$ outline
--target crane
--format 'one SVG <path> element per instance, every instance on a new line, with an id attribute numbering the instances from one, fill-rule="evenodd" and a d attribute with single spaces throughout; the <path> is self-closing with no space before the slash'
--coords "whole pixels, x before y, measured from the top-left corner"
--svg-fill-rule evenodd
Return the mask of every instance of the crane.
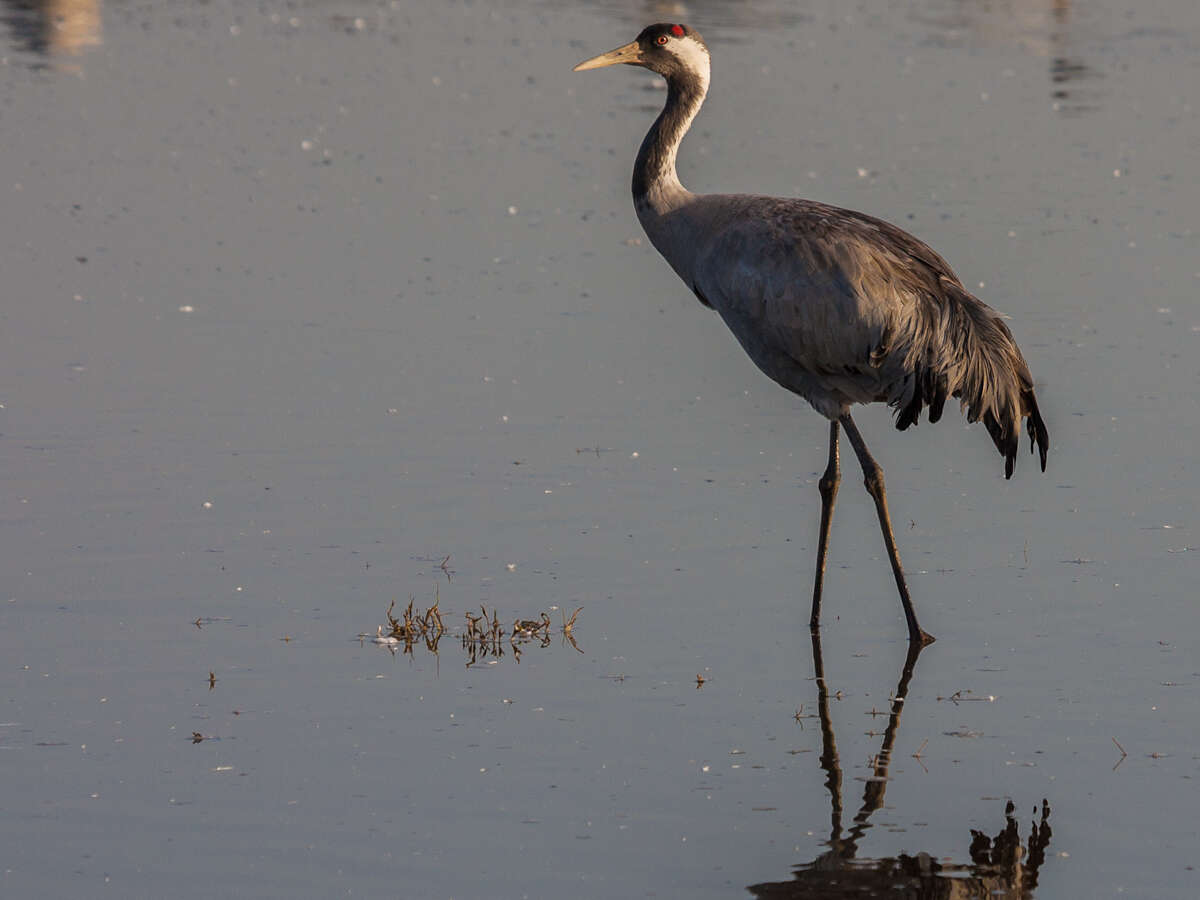
<path id="1" fill-rule="evenodd" d="M 809 200 L 738 194 L 693 194 L 682 186 L 675 169 L 678 147 L 705 100 L 710 80 L 710 52 L 698 31 L 684 24 L 655 24 L 644 29 L 634 41 L 576 65 L 575 72 L 620 64 L 645 67 L 667 80 L 667 102 L 642 142 L 633 170 L 632 189 L 636 213 L 649 239 L 703 305 L 717 311 L 753 361 L 769 378 L 800 396 L 829 421 L 828 464 L 817 485 L 822 500 L 810 628 L 818 631 L 829 534 L 840 479 L 839 432 L 844 430 L 863 469 L 866 489 L 873 500 L 912 642 L 922 646 L 935 640 L 919 626 L 891 526 L 882 468 L 872 456 L 849 412 L 853 403 L 884 402 L 896 410 L 896 427 L 902 431 L 915 424 L 924 407 L 932 424 L 940 419 L 947 397 L 958 398 L 969 423 L 981 420 L 1005 461 L 1005 478 L 1013 475 L 1023 418 L 1044 472 L 1050 439 L 1037 405 L 1029 368 L 1000 314 L 967 291 L 948 263 L 925 243 L 896 226 L 868 215 Z"/>

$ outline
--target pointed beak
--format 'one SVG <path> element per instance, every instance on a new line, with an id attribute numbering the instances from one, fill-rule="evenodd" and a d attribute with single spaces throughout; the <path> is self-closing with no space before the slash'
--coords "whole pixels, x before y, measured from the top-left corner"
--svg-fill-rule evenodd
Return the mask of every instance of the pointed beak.
<path id="1" fill-rule="evenodd" d="M 582 71 L 620 64 L 640 65 L 641 61 L 641 50 L 636 40 L 608 52 L 584 61 L 575 66 L 573 71 Z"/>

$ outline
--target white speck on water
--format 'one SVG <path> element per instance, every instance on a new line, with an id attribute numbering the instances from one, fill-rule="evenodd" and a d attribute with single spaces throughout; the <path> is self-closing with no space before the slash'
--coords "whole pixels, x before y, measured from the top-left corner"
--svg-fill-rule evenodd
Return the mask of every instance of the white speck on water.
<path id="1" fill-rule="evenodd" d="M 517 215 L 518 211 L 518 207 L 514 205 L 510 205 L 507 209 L 508 215 L 513 216 Z"/>
<path id="2" fill-rule="evenodd" d="M 312 150 L 314 145 L 312 141 L 306 139 L 301 141 L 301 149 L 307 151 Z"/>
<path id="3" fill-rule="evenodd" d="M 240 27 L 237 25 L 231 25 L 229 28 L 229 32 L 232 36 L 236 36 L 240 35 L 241 31 Z"/>
<path id="4" fill-rule="evenodd" d="M 630 454 L 630 458 L 633 459 L 637 459 L 641 456 L 640 455 L 638 451 L 635 451 Z"/>
<path id="5" fill-rule="evenodd" d="M 510 572 L 515 571 L 516 567 L 516 563 L 506 563 L 506 569 Z"/>
<path id="6" fill-rule="evenodd" d="M 204 501 L 202 505 L 203 509 L 212 509 L 213 505 L 212 501 Z"/>
<path id="7" fill-rule="evenodd" d="M 191 313 L 195 311 L 194 306 L 185 304 L 178 307 L 178 311 L 182 313 Z"/>
<path id="8" fill-rule="evenodd" d="M 433 76 L 431 79 L 432 84 L 435 86 L 440 86 L 442 83 L 442 79 L 438 76 Z"/>

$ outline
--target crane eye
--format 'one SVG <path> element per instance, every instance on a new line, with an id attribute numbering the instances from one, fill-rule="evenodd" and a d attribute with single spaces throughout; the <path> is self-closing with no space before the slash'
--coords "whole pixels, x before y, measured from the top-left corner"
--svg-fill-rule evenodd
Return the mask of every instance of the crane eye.
<path id="1" fill-rule="evenodd" d="M 664 45 L 668 43 L 668 37 L 665 35 L 661 35 L 656 39 L 656 43 L 660 45 Z"/>

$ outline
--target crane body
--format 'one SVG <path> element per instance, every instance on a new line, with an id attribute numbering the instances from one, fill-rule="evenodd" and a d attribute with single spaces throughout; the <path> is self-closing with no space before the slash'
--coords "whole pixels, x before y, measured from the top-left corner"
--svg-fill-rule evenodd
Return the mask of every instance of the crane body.
<path id="1" fill-rule="evenodd" d="M 676 150 L 704 101 L 710 78 L 709 52 L 700 35 L 685 25 L 660 24 L 647 27 L 635 41 L 577 65 L 576 71 L 624 63 L 651 69 L 667 79 L 668 100 L 637 152 L 632 184 L 636 214 L 653 245 L 703 304 L 717 311 L 755 364 L 774 381 L 804 398 L 830 422 L 828 465 L 818 485 L 823 500 L 810 627 L 818 628 L 829 529 L 840 479 L 839 428 L 845 430 L 863 468 L 867 490 L 873 497 L 912 641 L 924 644 L 934 640 L 918 625 L 895 543 L 880 466 L 871 455 L 849 412 L 853 404 L 883 402 L 897 410 L 897 428 L 905 431 L 927 407 L 929 421 L 938 422 L 948 397 L 959 398 L 970 422 L 982 420 L 1005 463 L 1005 476 L 1012 477 L 1023 419 L 1044 471 L 1050 439 L 1039 411 L 1028 366 L 1000 314 L 967 291 L 948 263 L 928 245 L 896 226 L 872 216 L 808 200 L 737 194 L 693 194 L 681 185 L 676 172 Z"/>

